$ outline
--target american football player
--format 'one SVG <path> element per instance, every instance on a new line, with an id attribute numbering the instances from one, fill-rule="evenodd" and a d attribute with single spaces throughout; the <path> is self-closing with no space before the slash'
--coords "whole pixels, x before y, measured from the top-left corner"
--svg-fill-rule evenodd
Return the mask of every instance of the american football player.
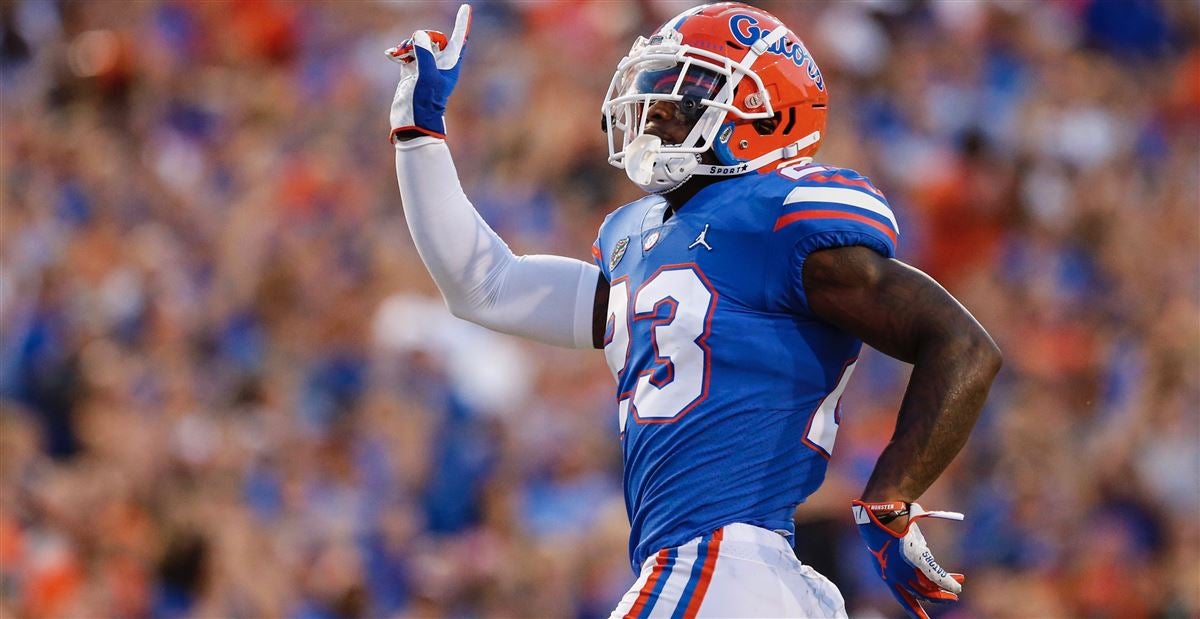
<path id="1" fill-rule="evenodd" d="M 916 521 L 930 517 L 961 519 L 960 513 L 925 511 L 915 502 L 960 451 L 977 417 L 1002 358 L 988 334 L 958 302 L 931 278 L 894 258 L 900 228 L 884 194 L 859 172 L 812 160 L 824 137 L 830 95 L 822 73 L 800 38 L 769 13 L 738 2 L 692 7 L 636 42 L 617 68 L 601 110 L 610 161 L 648 194 L 608 215 L 592 250 L 595 264 L 554 256 L 515 256 L 479 216 L 461 189 L 447 143 L 444 109 L 458 78 L 470 26 L 470 7 L 463 5 L 451 36 L 423 29 L 387 53 L 403 67 L 390 115 L 398 178 L 406 216 L 417 250 L 454 314 L 493 329 L 560 346 L 602 348 L 614 376 L 627 510 L 631 527 L 630 556 L 637 580 L 612 613 L 613 617 L 845 616 L 844 600 L 832 582 L 797 560 L 791 547 L 794 511 L 823 481 L 842 415 L 838 403 L 853 373 L 862 342 L 914 366 L 893 435 L 851 513 L 882 580 L 910 616 L 925 617 L 922 601 L 956 601 L 964 579 L 941 568 L 927 547 Z"/>

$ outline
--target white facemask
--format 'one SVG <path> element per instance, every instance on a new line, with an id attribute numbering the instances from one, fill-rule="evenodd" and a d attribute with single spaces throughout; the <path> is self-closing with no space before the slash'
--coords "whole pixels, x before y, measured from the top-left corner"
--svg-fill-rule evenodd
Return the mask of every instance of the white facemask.
<path id="1" fill-rule="evenodd" d="M 668 192 L 680 186 L 694 175 L 735 176 L 756 170 L 767 164 L 792 156 L 801 148 L 819 139 L 819 133 L 812 134 L 787 147 L 767 153 L 750 161 L 733 165 L 714 165 L 700 163 L 701 154 L 711 149 L 723 122 L 731 114 L 742 120 L 758 120 L 772 117 L 774 113 L 770 96 L 751 67 L 757 58 L 786 33 L 786 28 L 779 27 L 756 42 L 739 63 L 731 64 L 727 59 L 711 52 L 681 44 L 681 35 L 667 27 L 648 40 L 640 38 L 618 66 L 602 109 L 606 130 L 609 134 L 609 163 L 625 170 L 630 179 L 645 191 L 656 194 Z M 685 84 L 701 82 L 708 76 L 717 76 L 721 79 L 719 91 L 707 93 L 700 102 L 704 109 L 695 125 L 681 144 L 663 145 L 660 138 L 644 133 L 649 109 L 656 101 L 683 102 Z M 678 66 L 676 80 L 669 91 L 651 92 L 632 88 L 638 76 L 651 71 L 660 72 Z M 753 81 L 763 104 L 762 112 L 745 112 L 731 105 L 733 95 L 743 78 Z"/>

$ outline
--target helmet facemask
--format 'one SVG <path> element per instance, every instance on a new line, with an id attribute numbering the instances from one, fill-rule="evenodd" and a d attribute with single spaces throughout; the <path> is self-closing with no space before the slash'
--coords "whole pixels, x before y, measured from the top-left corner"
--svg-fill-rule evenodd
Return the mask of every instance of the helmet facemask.
<path id="1" fill-rule="evenodd" d="M 739 62 L 707 50 L 683 44 L 680 32 L 665 28 L 650 39 L 639 37 L 628 54 L 618 65 L 602 108 L 604 128 L 608 135 L 609 163 L 625 170 L 631 179 L 649 193 L 662 193 L 674 190 L 696 174 L 723 176 L 738 175 L 755 169 L 765 163 L 748 162 L 735 165 L 701 165 L 700 156 L 712 148 L 726 119 L 753 120 L 772 118 L 775 112 L 770 95 L 751 65 L 765 49 L 787 31 L 781 28 L 753 46 Z M 694 122 L 688 135 L 680 144 L 663 144 L 657 136 L 644 134 L 651 106 L 663 101 L 674 103 L 681 114 Z M 748 112 L 732 104 L 734 97 L 742 80 L 751 81 L 747 97 L 761 102 L 757 111 Z"/>

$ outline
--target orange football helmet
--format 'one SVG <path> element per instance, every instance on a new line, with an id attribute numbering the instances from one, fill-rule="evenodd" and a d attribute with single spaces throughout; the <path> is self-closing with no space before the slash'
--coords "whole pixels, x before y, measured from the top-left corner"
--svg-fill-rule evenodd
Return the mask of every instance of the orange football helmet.
<path id="1" fill-rule="evenodd" d="M 662 193 L 678 187 L 693 175 L 733 176 L 753 171 L 769 172 L 777 161 L 811 156 L 817 151 L 826 123 L 828 93 L 822 74 L 801 40 L 769 12 L 740 3 L 725 2 L 695 7 L 672 18 L 649 38 L 638 37 L 627 56 L 620 61 L 602 106 L 609 147 L 609 163 L 625 170 L 633 181 L 651 193 Z M 680 144 L 663 145 L 658 137 L 644 134 L 649 108 L 659 101 L 673 101 L 694 124 L 688 137 Z M 711 149 L 721 165 L 701 164 L 700 155 Z"/>

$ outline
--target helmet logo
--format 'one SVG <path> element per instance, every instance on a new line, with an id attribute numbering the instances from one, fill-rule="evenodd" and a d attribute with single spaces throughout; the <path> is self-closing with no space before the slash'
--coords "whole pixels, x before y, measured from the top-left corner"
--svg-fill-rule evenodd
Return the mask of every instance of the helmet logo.
<path id="1" fill-rule="evenodd" d="M 779 55 L 791 59 L 797 67 L 804 67 L 807 62 L 807 75 L 812 79 L 818 90 L 824 91 L 823 77 L 820 70 L 808 52 L 798 40 L 794 43 L 789 42 L 786 36 L 780 39 L 767 50 L 765 54 Z M 738 14 L 730 17 L 729 28 L 734 38 L 743 45 L 750 46 L 770 33 L 770 29 L 764 30 L 758 26 L 758 19 L 751 15 L 745 14 Z"/>
<path id="2" fill-rule="evenodd" d="M 726 143 L 730 138 L 732 134 L 733 130 L 733 126 L 729 125 L 722 131 L 719 137 L 719 141 L 722 143 Z"/>

